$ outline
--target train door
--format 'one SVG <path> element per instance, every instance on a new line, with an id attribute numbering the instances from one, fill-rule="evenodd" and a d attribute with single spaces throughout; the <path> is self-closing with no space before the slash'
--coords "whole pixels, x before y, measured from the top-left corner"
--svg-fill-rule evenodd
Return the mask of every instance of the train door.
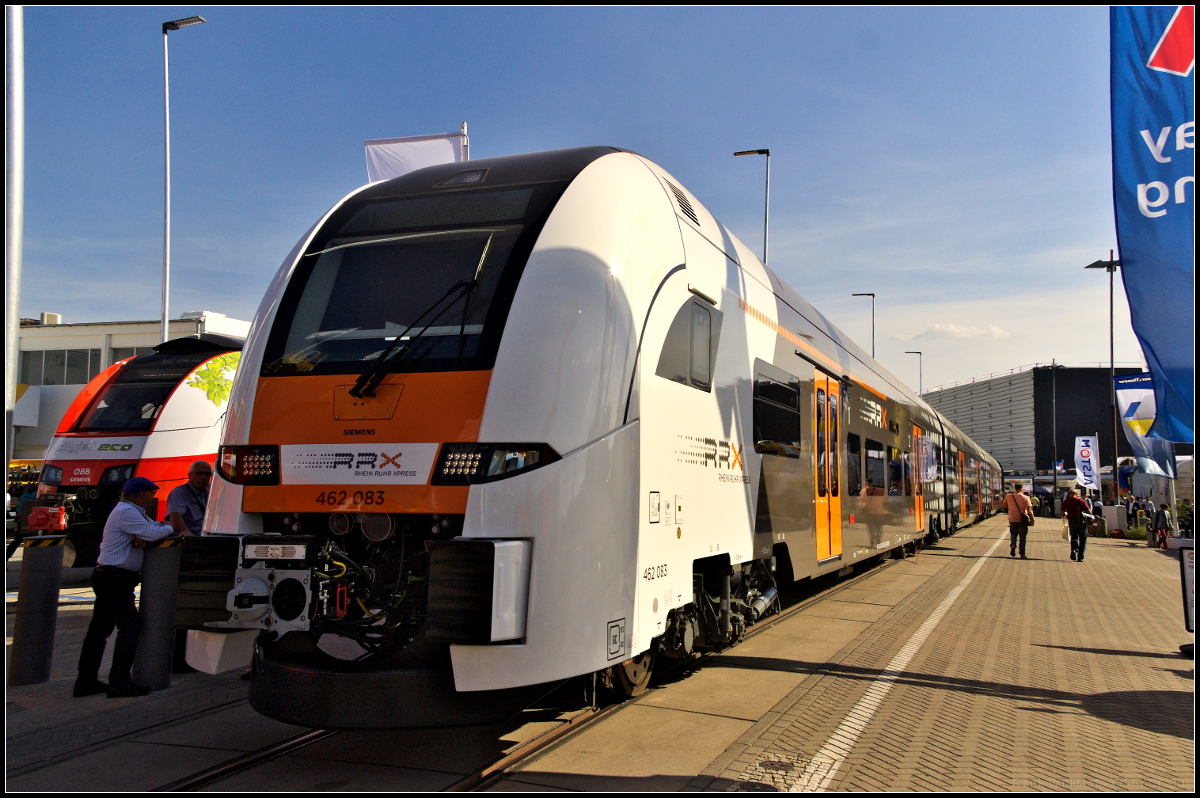
<path id="1" fill-rule="evenodd" d="M 965 452 L 957 451 L 957 469 L 959 494 L 959 518 L 962 523 L 966 523 L 967 519 L 968 494 L 966 488 L 967 481 L 966 462 Z"/>
<path id="2" fill-rule="evenodd" d="M 839 456 L 841 389 L 839 381 L 817 370 L 814 377 L 814 445 L 816 478 L 814 482 L 816 551 L 818 562 L 841 556 L 842 550 L 840 460 Z"/>
<path id="3" fill-rule="evenodd" d="M 960 502 L 958 459 L 958 449 L 952 441 L 946 440 L 943 452 L 945 456 L 943 482 L 945 495 L 943 505 L 948 530 L 958 526 L 961 517 Z"/>
<path id="4" fill-rule="evenodd" d="M 921 427 L 913 425 L 912 432 L 913 470 L 911 477 L 913 487 L 915 526 L 917 532 L 925 531 L 925 512 L 924 501 L 925 483 L 928 478 L 926 451 L 927 444 Z"/>
<path id="5" fill-rule="evenodd" d="M 976 460 L 974 463 L 974 476 L 977 485 L 976 490 L 976 515 L 980 517 L 983 513 L 983 492 L 984 488 L 983 465 L 981 461 Z"/>

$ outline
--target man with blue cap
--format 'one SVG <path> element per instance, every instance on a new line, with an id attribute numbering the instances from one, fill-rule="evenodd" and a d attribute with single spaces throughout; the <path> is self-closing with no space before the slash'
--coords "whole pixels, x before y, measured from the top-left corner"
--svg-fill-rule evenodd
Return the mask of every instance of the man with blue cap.
<path id="1" fill-rule="evenodd" d="M 134 589 L 139 582 L 144 557 L 142 549 L 147 543 L 160 540 L 175 531 L 186 532 L 169 523 L 157 523 L 146 512 L 152 508 L 158 485 L 144 477 L 134 477 L 124 483 L 120 501 L 110 514 L 104 528 L 97 565 L 93 573 L 92 584 L 96 599 L 90 624 L 80 653 L 78 676 L 73 693 L 75 698 L 105 692 L 109 698 L 147 695 L 151 689 L 132 682 L 131 671 L 136 652 L 141 623 L 134 597 Z M 108 684 L 99 680 L 98 673 L 107 641 L 115 626 L 117 630 Z"/>

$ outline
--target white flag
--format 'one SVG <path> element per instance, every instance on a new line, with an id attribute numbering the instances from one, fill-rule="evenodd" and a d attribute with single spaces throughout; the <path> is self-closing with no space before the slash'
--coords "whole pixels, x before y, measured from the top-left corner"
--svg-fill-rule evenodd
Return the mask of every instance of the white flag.
<path id="1" fill-rule="evenodd" d="M 372 183 L 397 177 L 418 169 L 438 164 L 468 161 L 468 140 L 465 132 L 398 138 L 365 141 L 368 181 Z"/>
<path id="2" fill-rule="evenodd" d="M 1100 490 L 1100 469 L 1098 440 L 1096 436 L 1077 436 L 1075 450 L 1075 460 L 1077 472 L 1076 483 L 1085 488 L 1089 489 Z"/>

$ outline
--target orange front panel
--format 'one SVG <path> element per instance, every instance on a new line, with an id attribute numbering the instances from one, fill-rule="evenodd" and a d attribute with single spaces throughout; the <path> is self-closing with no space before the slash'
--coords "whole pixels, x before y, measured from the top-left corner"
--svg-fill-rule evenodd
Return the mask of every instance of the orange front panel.
<path id="1" fill-rule="evenodd" d="M 243 490 L 243 512 L 366 512 L 463 514 L 466 509 L 469 488 L 465 486 L 394 485 L 377 485 L 365 486 L 297 485 L 271 486 L 248 486 Z"/>
<path id="2" fill-rule="evenodd" d="M 473 442 L 478 438 L 491 371 L 390 374 L 384 385 L 403 385 L 403 391 L 379 390 L 379 402 L 388 404 L 391 417 L 357 420 L 335 419 L 335 394 L 337 387 L 355 384 L 355 375 L 332 375 L 259 378 L 248 444 L 294 444 L 339 443 L 351 440 L 367 440 L 375 443 L 414 442 Z"/>
<path id="3" fill-rule="evenodd" d="M 346 418 L 349 400 L 345 390 L 354 384 L 354 375 L 333 375 L 259 378 L 248 444 L 415 443 L 477 442 L 491 371 L 391 374 L 377 392 L 379 398 L 353 404 L 354 418 Z M 317 512 L 464 513 L 469 489 L 464 486 L 395 485 L 311 485 L 247 486 L 243 494 L 243 512 Z"/>

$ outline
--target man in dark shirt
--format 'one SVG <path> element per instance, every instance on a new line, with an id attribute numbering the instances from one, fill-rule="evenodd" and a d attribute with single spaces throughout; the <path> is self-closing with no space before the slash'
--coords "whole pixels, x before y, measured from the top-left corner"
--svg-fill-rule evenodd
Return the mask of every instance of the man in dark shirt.
<path id="1" fill-rule="evenodd" d="M 202 528 L 213 471 L 212 466 L 206 461 L 200 460 L 193 463 L 189 469 L 187 482 L 174 488 L 168 496 L 167 509 L 167 521 L 177 526 L 181 523 L 193 534 L 199 535 Z"/>
<path id="2" fill-rule="evenodd" d="M 1082 515 L 1087 512 L 1087 506 L 1079 496 L 1077 490 L 1071 490 L 1061 506 L 1062 517 L 1068 521 L 1071 553 L 1070 555 L 1072 561 L 1083 562 L 1088 534 L 1087 526 Z"/>

